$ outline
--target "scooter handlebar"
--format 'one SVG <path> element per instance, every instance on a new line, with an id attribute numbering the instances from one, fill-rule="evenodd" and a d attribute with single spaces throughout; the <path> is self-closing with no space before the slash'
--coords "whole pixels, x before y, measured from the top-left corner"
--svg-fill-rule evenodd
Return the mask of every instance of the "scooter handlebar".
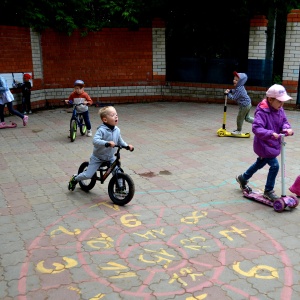
<path id="1" fill-rule="evenodd" d="M 281 130 L 283 131 L 279 134 L 285 136 L 290 136 L 290 135 L 287 130 L 288 129 L 283 129 L 285 130 Z M 292 132 L 291 136 L 294 135 L 294 132 Z"/>

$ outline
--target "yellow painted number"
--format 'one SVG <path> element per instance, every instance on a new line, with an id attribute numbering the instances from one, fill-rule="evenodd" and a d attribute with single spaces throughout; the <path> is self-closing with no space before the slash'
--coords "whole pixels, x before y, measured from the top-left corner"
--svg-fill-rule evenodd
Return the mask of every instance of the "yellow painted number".
<path id="1" fill-rule="evenodd" d="M 68 230 L 62 226 L 59 226 L 58 229 L 56 229 L 52 231 L 51 231 L 50 235 L 51 237 L 55 237 L 55 235 L 59 232 L 69 235 L 73 235 L 73 236 L 77 235 L 81 233 L 81 230 L 79 229 L 75 229 L 74 232 Z"/>
<path id="2" fill-rule="evenodd" d="M 253 277 L 261 279 L 274 279 L 279 278 L 279 276 L 277 271 L 275 268 L 265 265 L 259 265 L 252 268 L 247 272 L 241 270 L 240 267 L 240 262 L 235 262 L 233 265 L 233 269 L 240 274 L 247 277 Z M 261 271 L 267 271 L 271 273 L 271 275 L 261 275 L 257 274 Z"/>
<path id="3" fill-rule="evenodd" d="M 67 269 L 74 267 L 78 264 L 77 261 L 71 258 L 65 257 L 61 258 L 67 263 L 65 264 L 57 263 L 53 263 L 54 269 L 48 269 L 44 267 L 44 261 L 40 261 L 37 265 L 37 267 L 36 267 L 39 272 L 49 274 L 55 274 L 60 273 Z"/>
<path id="4" fill-rule="evenodd" d="M 93 239 L 93 240 L 87 242 L 87 243 L 91 248 L 98 249 L 108 249 L 113 247 L 113 242 L 114 240 L 104 233 L 100 233 L 101 237 Z"/>
<path id="5" fill-rule="evenodd" d="M 141 221 L 137 220 L 135 217 L 135 216 L 139 216 L 140 215 L 132 214 L 125 214 L 127 215 L 123 215 L 120 219 L 123 225 L 127 227 L 136 227 L 141 225 L 142 224 Z"/>
<path id="6" fill-rule="evenodd" d="M 207 212 L 200 212 L 203 214 L 199 215 L 198 216 L 198 211 L 194 211 L 192 214 L 192 216 L 188 216 L 188 217 L 181 218 L 181 222 L 183 223 L 190 224 L 197 224 L 199 221 L 199 219 L 204 218 L 206 215 L 207 217 Z"/>

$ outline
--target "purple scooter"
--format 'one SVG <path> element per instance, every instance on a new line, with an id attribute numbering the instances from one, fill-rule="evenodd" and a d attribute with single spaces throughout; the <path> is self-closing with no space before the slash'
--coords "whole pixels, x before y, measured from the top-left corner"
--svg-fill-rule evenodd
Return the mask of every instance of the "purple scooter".
<path id="1" fill-rule="evenodd" d="M 242 189 L 244 197 L 263 203 L 269 206 L 273 207 L 276 212 L 282 212 L 286 207 L 293 208 L 297 207 L 299 203 L 299 200 L 294 196 L 286 196 L 285 181 L 285 147 L 286 143 L 284 140 L 284 138 L 286 134 L 282 133 L 281 135 L 280 133 L 281 139 L 281 184 L 282 192 L 281 197 L 277 199 L 273 202 L 263 197 L 263 192 L 258 190 L 259 191 L 253 191 L 252 188 L 247 185 L 245 189 Z"/>

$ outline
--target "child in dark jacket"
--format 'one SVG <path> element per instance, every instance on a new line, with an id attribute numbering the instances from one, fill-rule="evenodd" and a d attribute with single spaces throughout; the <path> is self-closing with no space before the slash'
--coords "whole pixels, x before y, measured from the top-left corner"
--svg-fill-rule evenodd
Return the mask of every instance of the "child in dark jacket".
<path id="1" fill-rule="evenodd" d="M 227 94 L 229 99 L 235 100 L 237 103 L 239 107 L 239 111 L 237 117 L 236 124 L 237 122 L 237 129 L 233 131 L 232 130 L 232 134 L 241 134 L 242 132 L 242 128 L 244 120 L 249 123 L 253 123 L 253 117 L 249 116 L 252 105 L 251 103 L 251 99 L 248 95 L 246 90 L 244 86 L 248 78 L 246 74 L 244 73 L 240 73 L 234 72 L 234 77 L 233 81 L 234 89 L 229 89 L 225 90 L 225 94 Z"/>
<path id="2" fill-rule="evenodd" d="M 293 131 L 287 119 L 283 106 L 284 102 L 293 99 L 287 95 L 285 88 L 281 85 L 276 84 L 271 86 L 266 93 L 266 99 L 264 99 L 258 104 L 255 112 L 255 116 L 252 128 L 253 133 L 255 134 L 253 144 L 253 148 L 258 157 L 255 163 L 246 170 L 246 172 L 236 177 L 237 182 L 239 183 L 242 190 L 246 188 L 248 181 L 256 172 L 267 164 L 270 166 L 264 190 L 264 198 L 274 201 L 279 198 L 274 191 L 275 182 L 279 169 L 279 164 L 277 158 L 281 150 L 281 140 L 280 133 L 284 131 L 289 135 L 293 135 Z"/>
<path id="3" fill-rule="evenodd" d="M 26 73 L 23 76 L 23 83 L 20 83 L 16 81 L 15 82 L 14 86 L 18 88 L 21 88 L 22 94 L 22 110 L 24 115 L 26 115 L 28 111 L 29 115 L 30 114 L 32 113 L 31 108 L 31 90 L 32 86 L 30 80 L 32 78 L 30 74 Z"/>

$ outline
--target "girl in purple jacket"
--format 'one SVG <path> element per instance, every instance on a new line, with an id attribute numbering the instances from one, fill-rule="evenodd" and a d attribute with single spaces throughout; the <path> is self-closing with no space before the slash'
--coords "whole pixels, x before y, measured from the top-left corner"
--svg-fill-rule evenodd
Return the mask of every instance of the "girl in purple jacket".
<path id="1" fill-rule="evenodd" d="M 289 135 L 293 135 L 293 131 L 287 119 L 283 106 L 284 102 L 292 99 L 287 93 L 285 89 L 282 85 L 275 84 L 270 87 L 266 93 L 266 99 L 263 99 L 257 106 L 254 116 L 254 121 L 252 125 L 252 130 L 255 135 L 253 145 L 254 152 L 258 155 L 256 162 L 247 169 L 246 172 L 236 177 L 237 182 L 239 183 L 242 190 L 246 188 L 248 181 L 256 172 L 267 164 L 270 166 L 264 190 L 264 198 L 274 201 L 279 198 L 274 191 L 275 182 L 279 169 L 279 165 L 277 157 L 280 153 L 281 147 L 280 142 L 280 133 L 284 131 Z"/>

